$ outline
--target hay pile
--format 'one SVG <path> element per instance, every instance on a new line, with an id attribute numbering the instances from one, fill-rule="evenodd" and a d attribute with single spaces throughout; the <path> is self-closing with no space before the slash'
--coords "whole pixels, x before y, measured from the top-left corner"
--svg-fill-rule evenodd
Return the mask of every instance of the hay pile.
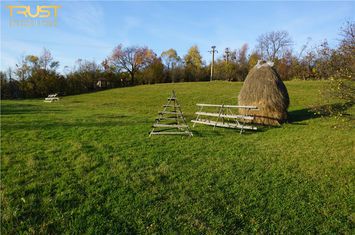
<path id="1" fill-rule="evenodd" d="M 262 61 L 258 61 L 258 64 L 253 68 L 252 68 L 247 76 L 242 88 L 239 94 L 238 99 L 239 105 L 257 106 L 260 110 L 246 112 L 246 110 L 241 109 L 239 110 L 241 114 L 250 114 L 255 115 L 254 123 L 257 123 L 265 125 L 279 125 L 287 120 L 287 111 L 289 104 L 289 96 L 286 87 L 280 78 L 276 70 L 272 67 L 273 63 Z"/>

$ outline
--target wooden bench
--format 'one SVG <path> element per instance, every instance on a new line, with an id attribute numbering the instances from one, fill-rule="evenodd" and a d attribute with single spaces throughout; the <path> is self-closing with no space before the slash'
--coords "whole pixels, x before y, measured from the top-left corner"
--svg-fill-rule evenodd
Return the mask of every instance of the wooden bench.
<path id="1" fill-rule="evenodd" d="M 58 94 L 51 94 L 46 98 L 45 98 L 44 102 L 48 102 L 59 101 L 59 99 Z"/>
<path id="2" fill-rule="evenodd" d="M 198 112 L 194 113 L 197 115 L 196 119 L 190 122 L 194 122 L 193 127 L 197 124 L 201 124 L 208 125 L 215 127 L 220 127 L 240 129 L 240 134 L 245 130 L 257 130 L 257 127 L 251 125 L 246 123 L 251 123 L 255 116 L 249 115 L 245 115 L 235 114 L 232 109 L 238 109 L 255 110 L 259 109 L 255 106 L 246 106 L 230 105 L 206 104 L 195 104 L 200 108 Z M 219 112 L 202 112 L 203 108 L 217 108 Z M 213 117 L 218 118 L 215 120 L 205 119 L 209 117 Z M 201 118 L 202 115 L 206 118 Z"/>

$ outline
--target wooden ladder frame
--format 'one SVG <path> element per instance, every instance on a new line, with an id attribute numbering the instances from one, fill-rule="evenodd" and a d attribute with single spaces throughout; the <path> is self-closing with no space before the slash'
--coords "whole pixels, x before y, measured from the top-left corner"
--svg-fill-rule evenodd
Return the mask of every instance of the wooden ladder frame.
<path id="1" fill-rule="evenodd" d="M 213 104 L 195 104 L 200 107 L 199 111 L 195 113 L 197 115 L 196 119 L 191 121 L 191 122 L 195 123 L 193 125 L 194 128 L 196 124 L 212 125 L 214 130 L 216 126 L 218 127 L 222 127 L 240 129 L 240 134 L 242 134 L 246 129 L 251 130 L 257 130 L 256 126 L 246 125 L 248 120 L 252 121 L 255 117 L 247 113 L 251 110 L 257 110 L 257 106 L 247 106 L 229 105 L 221 104 L 223 105 Z M 246 115 L 235 115 L 232 111 L 233 108 L 244 109 L 248 110 Z M 204 107 L 218 107 L 218 112 L 214 113 L 206 112 L 202 112 Z M 218 118 L 214 121 L 207 119 L 200 119 L 201 116 L 216 117 Z"/>
<path id="2" fill-rule="evenodd" d="M 193 136 L 193 134 L 190 129 L 183 114 L 181 110 L 181 107 L 176 97 L 175 91 L 173 90 L 171 95 L 168 99 L 168 103 L 164 105 L 163 106 L 163 111 L 159 112 L 159 116 L 158 117 L 153 125 L 153 127 L 149 134 L 149 136 L 156 135 L 186 135 Z M 178 130 L 174 132 L 170 131 L 163 131 L 165 130 L 156 131 L 156 128 L 161 128 L 176 129 Z M 166 120 L 173 120 L 176 122 L 172 124 L 170 123 L 161 124 L 160 122 Z M 164 117 L 165 114 L 175 115 L 172 117 Z M 173 110 L 169 111 L 168 110 L 169 106 L 173 108 Z"/>

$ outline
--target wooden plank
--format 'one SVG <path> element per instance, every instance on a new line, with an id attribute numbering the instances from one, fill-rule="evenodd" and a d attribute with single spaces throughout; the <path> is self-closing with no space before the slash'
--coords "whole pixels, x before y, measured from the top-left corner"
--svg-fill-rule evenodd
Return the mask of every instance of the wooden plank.
<path id="1" fill-rule="evenodd" d="M 177 114 L 182 115 L 182 113 L 180 112 L 164 111 L 163 112 L 159 112 L 159 114 L 172 114 L 176 115 Z"/>
<path id="2" fill-rule="evenodd" d="M 181 106 L 177 105 L 163 105 L 163 107 L 175 107 L 179 108 Z"/>
<path id="3" fill-rule="evenodd" d="M 223 107 L 229 108 L 233 108 L 248 109 L 256 110 L 258 109 L 257 106 L 247 106 L 233 105 L 226 105 Z"/>
<path id="4" fill-rule="evenodd" d="M 200 103 L 196 104 L 197 106 L 208 107 L 222 107 L 222 105 L 212 104 L 198 104 Z"/>
<path id="5" fill-rule="evenodd" d="M 179 118 L 171 117 L 162 117 L 160 118 L 156 118 L 156 120 L 173 120 L 175 121 Z"/>
<path id="6" fill-rule="evenodd" d="M 226 105 L 210 104 L 203 104 L 197 103 L 199 104 L 195 104 L 198 106 L 207 107 L 221 107 L 223 106 L 225 108 L 235 108 L 250 109 L 258 109 L 257 106 L 248 106 L 232 105 Z"/>
<path id="7" fill-rule="evenodd" d="M 207 116 L 216 117 L 227 118 L 242 119 L 249 120 L 253 120 L 254 118 L 253 116 L 237 115 L 221 114 L 217 113 L 201 112 L 197 112 L 194 114 L 198 115 Z"/>
<path id="8" fill-rule="evenodd" d="M 199 120 L 191 120 L 191 122 L 201 124 L 215 126 L 219 127 L 232 128 L 244 129 L 253 130 L 257 130 L 257 127 L 250 126 L 246 125 L 230 123 L 225 122 L 225 123 L 213 121 L 201 119 L 197 119 Z"/>
<path id="9" fill-rule="evenodd" d="M 171 124 L 154 124 L 153 127 L 164 127 L 179 128 L 187 128 L 187 125 L 183 125 Z"/>

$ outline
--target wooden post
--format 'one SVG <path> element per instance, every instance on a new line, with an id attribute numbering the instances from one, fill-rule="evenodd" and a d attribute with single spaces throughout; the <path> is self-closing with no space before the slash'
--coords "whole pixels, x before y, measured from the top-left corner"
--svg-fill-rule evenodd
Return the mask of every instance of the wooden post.
<path id="1" fill-rule="evenodd" d="M 208 52 L 212 53 L 211 69 L 210 80 L 211 81 L 213 80 L 214 68 L 214 54 L 219 52 L 215 49 L 217 47 L 215 46 L 210 47 L 212 48 L 212 50 Z"/>

